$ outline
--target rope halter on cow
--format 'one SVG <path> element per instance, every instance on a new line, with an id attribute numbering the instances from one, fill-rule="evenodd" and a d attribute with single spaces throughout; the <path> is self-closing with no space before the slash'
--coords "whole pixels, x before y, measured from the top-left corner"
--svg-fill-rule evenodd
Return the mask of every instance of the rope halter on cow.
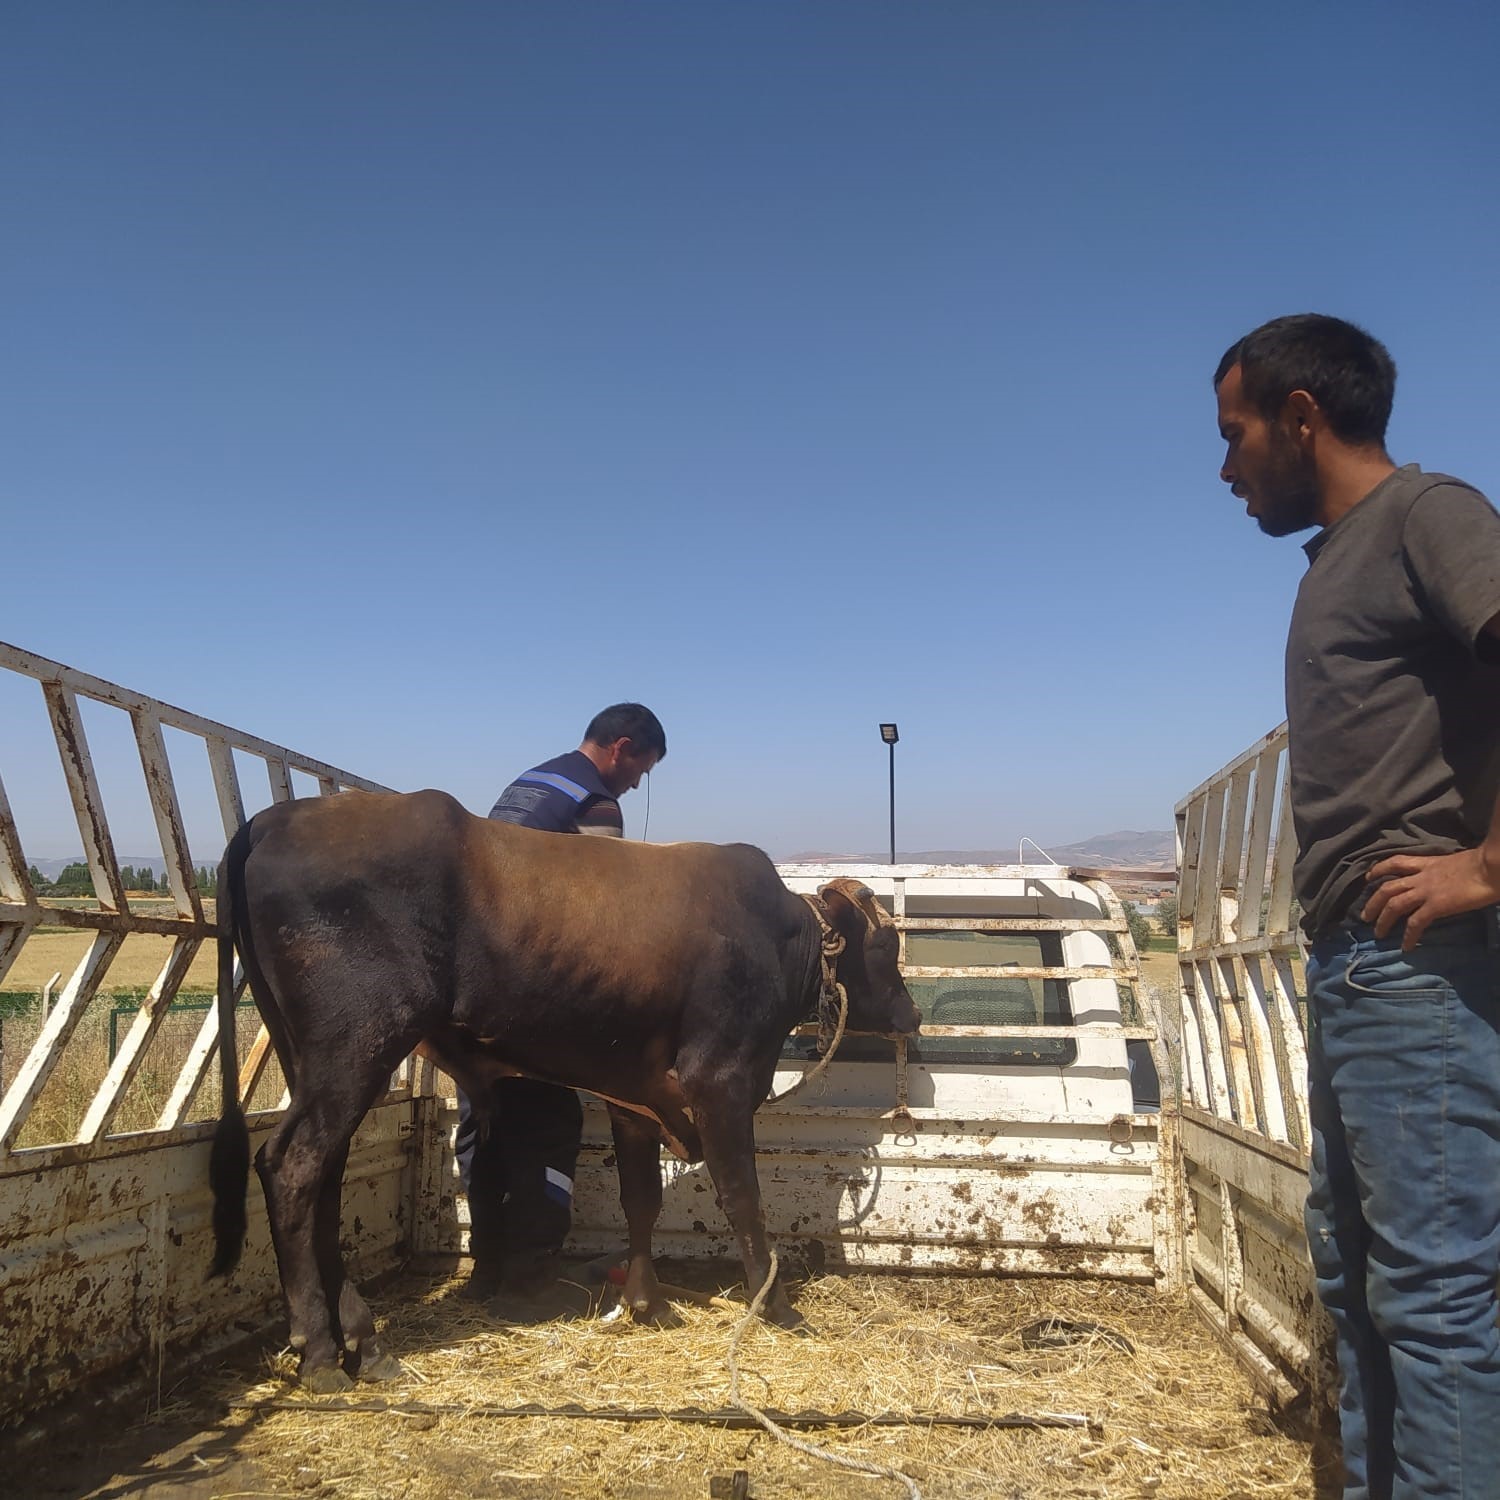
<path id="1" fill-rule="evenodd" d="M 822 900 L 816 895 L 804 894 L 803 898 L 818 921 L 821 935 L 820 961 L 821 979 L 817 1010 L 819 1027 L 818 1050 L 821 1055 L 830 1055 L 842 1036 L 847 1016 L 848 1002 L 844 986 L 838 981 L 836 964 L 846 945 L 845 938 L 830 926 Z"/>
<path id="2" fill-rule="evenodd" d="M 803 1089 L 826 1070 L 845 1033 L 848 1011 L 847 993 L 837 977 L 836 964 L 845 947 L 845 939 L 831 927 L 821 900 L 816 895 L 801 893 L 817 921 L 821 933 L 820 952 L 820 987 L 817 1005 L 819 1060 L 798 1082 L 779 1095 L 768 1095 L 765 1103 L 779 1103 Z"/>

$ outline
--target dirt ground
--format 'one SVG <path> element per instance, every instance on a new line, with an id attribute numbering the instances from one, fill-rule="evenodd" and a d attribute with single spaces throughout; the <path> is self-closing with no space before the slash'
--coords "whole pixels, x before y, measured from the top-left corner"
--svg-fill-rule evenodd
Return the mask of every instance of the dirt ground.
<path id="1" fill-rule="evenodd" d="M 1296 1418 L 1272 1414 L 1190 1308 L 1143 1288 L 1099 1283 L 916 1277 L 824 1277 L 805 1284 L 796 1297 L 814 1332 L 806 1338 L 751 1324 L 738 1352 L 743 1397 L 765 1409 L 894 1415 L 898 1424 L 795 1430 L 797 1439 L 903 1472 L 911 1482 L 850 1472 L 788 1447 L 757 1427 L 727 1427 L 730 1346 L 744 1317 L 742 1300 L 680 1305 L 675 1327 L 638 1327 L 622 1315 L 517 1327 L 456 1296 L 458 1280 L 406 1275 L 371 1300 L 386 1339 L 405 1367 L 402 1379 L 318 1402 L 290 1382 L 291 1360 L 268 1343 L 240 1362 L 166 1386 L 161 1402 L 57 1433 L 41 1422 L 0 1436 L 6 1494 L 48 1500 L 301 1500 L 443 1500 L 480 1495 L 535 1500 L 693 1500 L 732 1490 L 736 1470 L 745 1471 L 748 1496 L 820 1500 L 843 1496 L 1071 1500 L 1249 1500 L 1321 1496 L 1311 1440 Z M 722 1414 L 715 1425 L 673 1419 L 607 1420 L 599 1413 L 690 1408 Z M 505 1410 L 526 1403 L 583 1408 L 594 1415 L 521 1417 Z M 1074 1424 L 1016 1429 L 984 1425 L 1010 1413 Z M 676 1267 L 675 1277 L 717 1292 L 710 1267 Z M 376 1410 L 340 1409 L 342 1403 L 375 1403 Z"/>

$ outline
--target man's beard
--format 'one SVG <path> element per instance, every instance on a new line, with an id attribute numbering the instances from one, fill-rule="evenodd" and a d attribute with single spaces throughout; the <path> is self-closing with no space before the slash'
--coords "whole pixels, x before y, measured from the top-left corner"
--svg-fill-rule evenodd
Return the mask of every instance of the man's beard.
<path id="1" fill-rule="evenodd" d="M 1293 442 L 1278 429 L 1274 429 L 1267 469 L 1257 489 L 1261 507 L 1256 519 L 1264 534 L 1276 537 L 1286 536 L 1317 525 L 1318 491 L 1316 471 L 1311 458 L 1301 453 Z"/>

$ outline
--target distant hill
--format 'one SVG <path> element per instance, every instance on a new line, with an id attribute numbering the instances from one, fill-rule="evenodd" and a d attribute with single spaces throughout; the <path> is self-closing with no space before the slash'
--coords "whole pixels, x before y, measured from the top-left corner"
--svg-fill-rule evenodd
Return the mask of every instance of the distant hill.
<path id="1" fill-rule="evenodd" d="M 1092 837 L 1073 844 L 1048 847 L 1048 852 L 1061 863 L 1116 869 L 1174 869 L 1176 862 L 1176 845 L 1174 832 L 1148 832 L 1121 831 Z"/>
<path id="2" fill-rule="evenodd" d="M 1107 869 L 1172 869 L 1175 865 L 1175 835 L 1171 832 L 1121 831 L 1093 836 L 1071 844 L 1041 846 L 1055 863 Z M 904 862 L 944 864 L 1012 864 L 1020 861 L 1015 845 L 1002 849 L 947 849 L 905 850 L 898 848 L 898 859 Z M 824 851 L 807 851 L 790 855 L 787 861 L 869 863 L 886 863 L 889 853 L 835 853 Z M 1027 861 L 1039 862 L 1044 858 L 1027 844 Z"/>

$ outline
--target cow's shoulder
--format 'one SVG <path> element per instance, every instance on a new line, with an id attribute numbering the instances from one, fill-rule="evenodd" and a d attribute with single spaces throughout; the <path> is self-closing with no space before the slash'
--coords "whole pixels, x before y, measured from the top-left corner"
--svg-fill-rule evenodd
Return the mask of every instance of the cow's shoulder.
<path id="1" fill-rule="evenodd" d="M 702 846 L 707 861 L 717 878 L 708 883 L 721 893 L 727 903 L 753 922 L 766 925 L 769 933 L 779 938 L 786 936 L 799 926 L 806 914 L 805 905 L 787 889 L 770 857 L 759 847 L 745 843 Z"/>
<path id="2" fill-rule="evenodd" d="M 688 879 L 711 879 L 718 885 L 742 885 L 746 887 L 780 885 L 780 879 L 770 858 L 758 847 L 744 843 L 717 844 L 698 842 L 684 842 L 657 846 L 638 844 L 633 846 L 646 859 L 663 859 Z"/>
<path id="3" fill-rule="evenodd" d="M 773 883 L 777 886 L 782 885 L 771 858 L 759 847 L 746 843 L 731 843 L 719 847 L 729 865 L 746 879 L 760 884 Z"/>

